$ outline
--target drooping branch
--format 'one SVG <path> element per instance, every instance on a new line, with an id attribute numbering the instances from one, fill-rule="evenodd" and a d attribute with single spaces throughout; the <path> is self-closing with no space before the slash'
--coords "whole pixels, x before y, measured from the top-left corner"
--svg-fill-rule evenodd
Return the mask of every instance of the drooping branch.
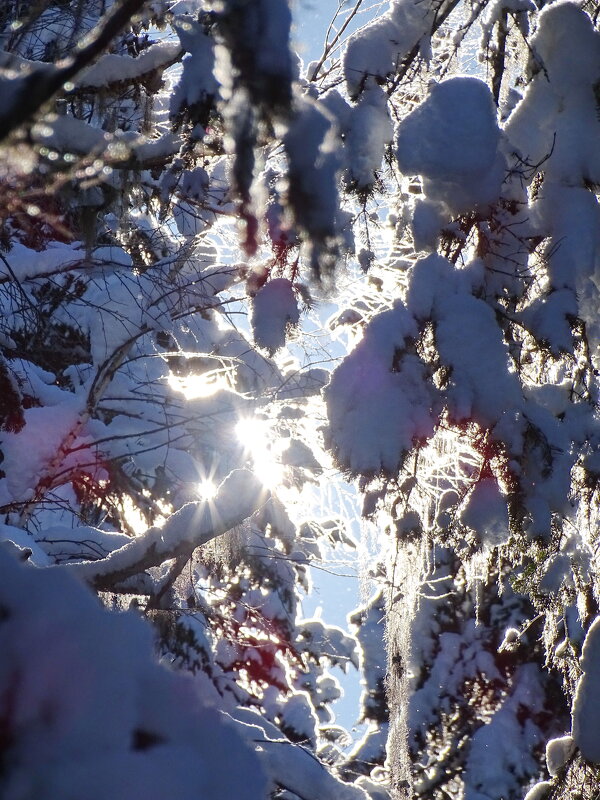
<path id="1" fill-rule="evenodd" d="M 493 60 L 492 92 L 495 103 L 499 105 L 502 81 L 505 71 L 506 53 L 506 49 L 508 33 L 508 10 L 502 9 L 498 23 L 497 40 L 496 49 Z"/>

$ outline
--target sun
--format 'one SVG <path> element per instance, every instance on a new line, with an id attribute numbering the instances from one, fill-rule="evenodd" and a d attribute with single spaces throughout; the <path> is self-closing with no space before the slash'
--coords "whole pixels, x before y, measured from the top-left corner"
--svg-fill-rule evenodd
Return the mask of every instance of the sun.
<path id="1" fill-rule="evenodd" d="M 201 501 L 208 501 L 212 500 L 216 497 L 218 490 L 217 484 L 211 478 L 203 478 L 198 484 L 197 489 L 197 493 Z"/>
<path id="2" fill-rule="evenodd" d="M 284 479 L 284 469 L 281 462 L 281 454 L 285 448 L 285 442 L 276 433 L 273 421 L 255 416 L 243 418 L 236 424 L 235 431 L 236 435 L 252 465 L 253 471 L 266 488 L 273 489 L 280 487 Z"/>
<path id="3" fill-rule="evenodd" d="M 287 438 L 280 436 L 276 429 L 275 422 L 263 416 L 253 415 L 241 417 L 235 426 L 234 434 L 242 448 L 244 461 L 249 462 L 254 473 L 267 489 L 281 489 L 284 482 L 285 472 L 281 457 L 289 442 Z M 168 380 L 173 389 L 182 393 L 189 400 L 212 397 L 220 391 L 233 392 L 230 370 L 221 365 L 218 369 L 207 371 L 201 374 L 190 374 L 182 377 L 171 374 Z M 196 493 L 201 501 L 212 501 L 218 493 L 218 485 L 208 471 L 197 484 Z"/>
<path id="4" fill-rule="evenodd" d="M 192 374 L 182 377 L 171 374 L 169 377 L 169 383 L 172 388 L 183 393 L 188 399 L 192 399 L 209 397 L 223 390 L 231 391 L 231 381 L 227 372 L 220 369 L 215 369 L 198 375 Z"/>

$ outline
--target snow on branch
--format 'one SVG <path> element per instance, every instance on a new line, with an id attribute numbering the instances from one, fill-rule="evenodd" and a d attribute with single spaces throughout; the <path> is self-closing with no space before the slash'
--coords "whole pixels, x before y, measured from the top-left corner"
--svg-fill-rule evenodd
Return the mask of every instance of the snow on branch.
<path id="1" fill-rule="evenodd" d="M 75 55 L 61 62 L 56 66 L 43 65 L 22 76 L 13 76 L 2 81 L 5 85 L 3 94 L 8 100 L 0 112 L 0 140 L 5 138 L 33 115 L 63 87 L 100 55 L 109 43 L 142 7 L 144 0 L 122 0 L 99 24 L 93 37 L 86 40 L 77 50 Z M 11 88 L 6 92 L 6 84 Z"/>
<path id="2" fill-rule="evenodd" d="M 321 762 L 309 751 L 282 738 L 278 728 L 252 709 L 238 707 L 231 716 L 246 732 L 246 738 L 260 748 L 262 762 L 268 775 L 274 783 L 286 789 L 302 800 L 367 800 L 368 795 L 361 787 L 341 781 L 325 768 Z"/>
<path id="3" fill-rule="evenodd" d="M 152 567 L 156 567 L 173 558 L 178 559 L 191 554 L 195 548 L 225 533 L 243 522 L 257 510 L 266 497 L 264 488 L 259 480 L 248 470 L 233 470 L 221 484 L 214 500 L 188 503 L 168 518 L 164 526 L 151 528 L 101 561 L 65 565 L 65 569 L 76 574 L 99 590 L 106 590 Z"/>
<path id="4" fill-rule="evenodd" d="M 165 41 L 153 45 L 136 57 L 108 53 L 103 55 L 95 64 L 88 69 L 74 82 L 77 90 L 104 88 L 116 83 L 139 81 L 172 65 L 183 55 L 183 48 L 177 43 Z"/>

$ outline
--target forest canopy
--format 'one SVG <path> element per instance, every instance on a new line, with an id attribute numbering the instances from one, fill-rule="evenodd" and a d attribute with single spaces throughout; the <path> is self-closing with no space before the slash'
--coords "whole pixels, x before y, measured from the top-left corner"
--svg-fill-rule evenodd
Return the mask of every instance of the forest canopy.
<path id="1" fill-rule="evenodd" d="M 387 3 L 339 2 L 319 58 L 306 64 L 295 51 L 294 9 L 284 0 L 5 0 L 0 9 L 0 672 L 0 795 L 7 800 L 232 800 L 372 800 L 420 798 L 424 800 L 595 800 L 600 779 L 599 374 L 600 366 L 600 39 L 597 4 L 564 0 L 391 0 Z M 360 549 L 364 597 L 343 628 L 304 612 L 315 596 L 314 570 Z M 336 721 L 340 671 L 359 670 L 362 688 L 356 737 Z M 356 498 L 371 542 L 357 542 Z"/>

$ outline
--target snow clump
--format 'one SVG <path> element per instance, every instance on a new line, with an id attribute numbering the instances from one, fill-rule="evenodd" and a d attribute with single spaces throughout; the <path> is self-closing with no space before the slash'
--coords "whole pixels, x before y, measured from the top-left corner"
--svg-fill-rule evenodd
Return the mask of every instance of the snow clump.
<path id="1" fill-rule="evenodd" d="M 589 630 L 584 643 L 581 660 L 582 675 L 579 682 L 572 707 L 572 733 L 574 742 L 579 748 L 584 758 L 593 763 L 600 763 L 600 726 L 598 716 L 598 708 L 600 708 L 600 617 L 597 617 Z"/>
<path id="2" fill-rule="evenodd" d="M 278 278 L 270 281 L 261 287 L 253 299 L 252 306 L 251 323 L 255 342 L 260 347 L 266 349 L 271 355 L 285 345 L 286 333 L 290 327 L 297 325 L 299 321 L 299 311 L 296 296 L 291 281 L 284 278 Z"/>
<path id="3" fill-rule="evenodd" d="M 424 179 L 424 190 L 427 198 L 444 204 L 452 215 L 458 215 L 479 206 L 486 206 L 495 202 L 499 194 L 506 164 L 499 151 L 500 137 L 492 95 L 484 82 L 473 77 L 455 77 L 435 85 L 426 99 L 397 126 L 395 148 L 400 169 L 406 175 L 421 175 Z"/>

